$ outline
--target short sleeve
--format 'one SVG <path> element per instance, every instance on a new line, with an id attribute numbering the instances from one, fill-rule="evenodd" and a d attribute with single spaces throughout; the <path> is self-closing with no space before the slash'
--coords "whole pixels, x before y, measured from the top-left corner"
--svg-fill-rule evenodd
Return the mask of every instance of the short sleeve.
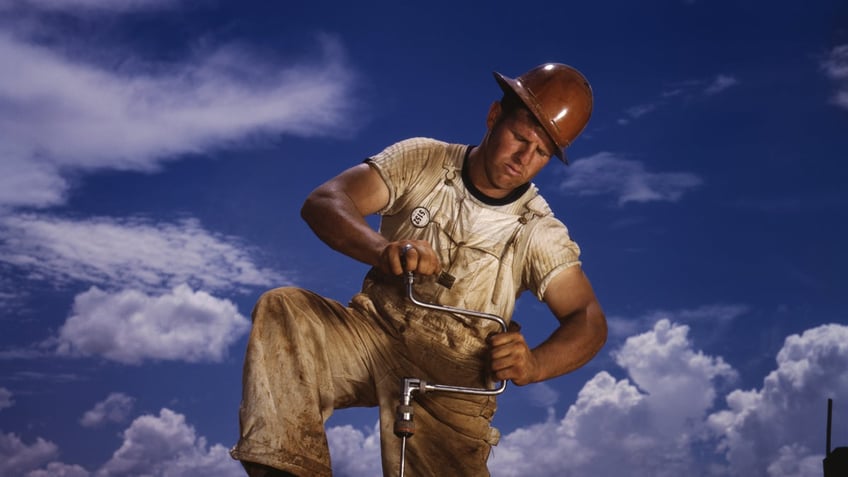
<path id="1" fill-rule="evenodd" d="M 554 216 L 538 217 L 539 222 L 533 225 L 528 238 L 527 249 L 522 270 L 522 280 L 527 289 L 533 292 L 539 300 L 543 299 L 546 289 L 552 279 L 562 270 L 580 264 L 580 249 L 577 243 L 572 240 L 566 226 Z"/>
<path id="2" fill-rule="evenodd" d="M 404 206 L 398 199 L 404 197 L 411 188 L 420 184 L 421 178 L 429 175 L 426 173 L 428 168 L 440 168 L 447 144 L 433 139 L 423 138 L 412 138 L 394 144 L 364 161 L 378 172 L 389 190 L 389 200 L 385 208 L 378 212 L 383 215 L 394 214 Z"/>

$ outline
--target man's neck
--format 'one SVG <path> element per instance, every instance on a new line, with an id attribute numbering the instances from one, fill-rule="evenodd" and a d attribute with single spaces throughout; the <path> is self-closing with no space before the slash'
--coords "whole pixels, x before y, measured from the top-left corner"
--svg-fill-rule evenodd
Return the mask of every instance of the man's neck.
<path id="1" fill-rule="evenodd" d="M 483 146 L 474 146 L 469 148 L 463 164 L 462 177 L 464 184 L 474 197 L 483 202 L 490 205 L 503 205 L 511 203 L 526 192 L 529 187 L 529 183 L 524 184 L 515 189 L 506 191 L 498 188 L 491 185 L 486 174 L 484 160 L 485 150 Z"/>

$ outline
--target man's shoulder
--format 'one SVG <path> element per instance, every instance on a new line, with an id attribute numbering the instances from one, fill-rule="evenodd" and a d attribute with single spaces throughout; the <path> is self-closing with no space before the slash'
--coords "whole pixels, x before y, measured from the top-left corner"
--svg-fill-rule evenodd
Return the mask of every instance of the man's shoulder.
<path id="1" fill-rule="evenodd" d="M 436 153 L 456 151 L 464 149 L 467 145 L 452 143 L 428 137 L 413 137 L 399 141 L 390 147 L 405 151 L 412 152 Z"/>
<path id="2" fill-rule="evenodd" d="M 433 168 L 440 169 L 447 164 L 461 164 L 467 145 L 451 143 L 427 137 L 413 137 L 396 142 L 379 153 L 367 159 L 367 161 L 379 167 L 394 165 L 390 167 L 410 167 L 417 170 Z"/>
<path id="3" fill-rule="evenodd" d="M 548 217 L 553 218 L 554 216 L 553 210 L 548 202 L 538 189 L 535 184 L 531 183 L 529 189 L 524 193 L 525 200 L 523 206 L 525 210 L 526 210 L 535 217 Z"/>

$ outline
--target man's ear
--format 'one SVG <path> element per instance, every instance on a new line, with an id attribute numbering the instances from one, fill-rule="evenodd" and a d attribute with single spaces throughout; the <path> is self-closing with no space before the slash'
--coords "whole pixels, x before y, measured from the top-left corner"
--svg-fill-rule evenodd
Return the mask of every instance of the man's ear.
<path id="1" fill-rule="evenodd" d="M 488 113 L 486 123 L 487 129 L 491 130 L 497 122 L 501 115 L 502 111 L 502 107 L 499 101 L 494 101 L 491 105 Z"/>

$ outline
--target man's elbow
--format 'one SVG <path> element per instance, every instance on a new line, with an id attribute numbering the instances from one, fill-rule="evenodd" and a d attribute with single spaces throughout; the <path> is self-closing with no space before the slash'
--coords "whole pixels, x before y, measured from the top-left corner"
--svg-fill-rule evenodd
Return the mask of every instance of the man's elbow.
<path id="1" fill-rule="evenodd" d="M 301 218 L 308 224 L 313 224 L 315 219 L 321 216 L 320 208 L 320 204 L 322 200 L 322 194 L 320 188 L 312 191 L 307 197 L 301 207 L 300 212 Z"/>

